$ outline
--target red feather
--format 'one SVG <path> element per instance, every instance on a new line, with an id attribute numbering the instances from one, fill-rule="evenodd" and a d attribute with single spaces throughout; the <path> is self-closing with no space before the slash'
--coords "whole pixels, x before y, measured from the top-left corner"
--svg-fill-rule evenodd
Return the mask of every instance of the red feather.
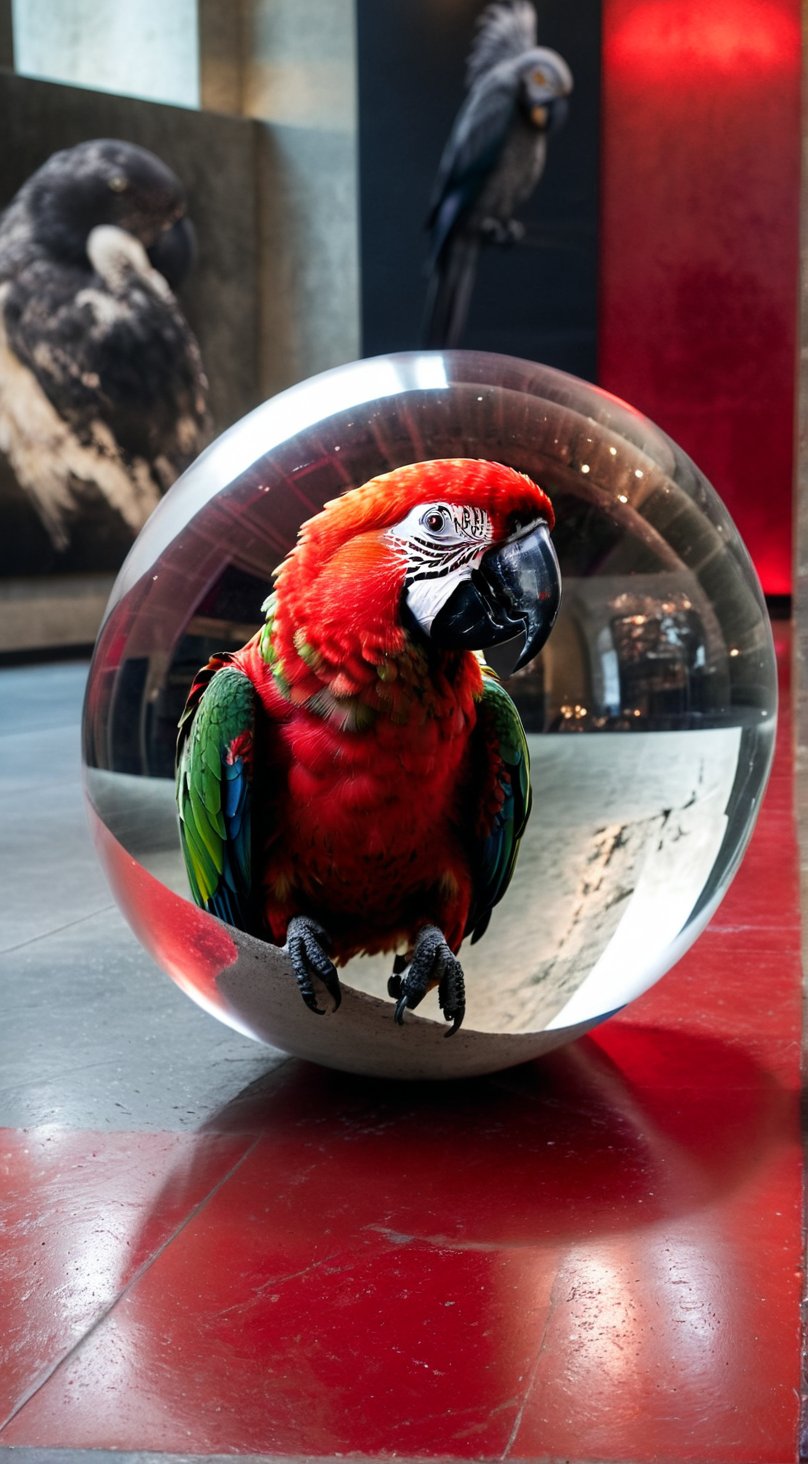
<path id="1" fill-rule="evenodd" d="M 298 545 L 281 566 L 268 626 L 232 657 L 254 684 L 265 714 L 256 728 L 253 830 L 267 933 L 282 944 L 290 917 L 301 913 L 317 919 L 329 933 L 331 953 L 339 963 L 357 953 L 409 948 L 422 925 L 435 923 L 455 952 L 462 942 L 471 903 L 473 877 L 464 831 L 477 827 L 480 809 L 495 808 L 500 792 L 495 765 L 484 788 L 471 747 L 483 677 L 473 653 L 433 651 L 415 644 L 401 627 L 399 609 L 406 566 L 384 532 L 421 502 L 474 503 L 488 511 L 496 537 L 505 537 L 513 515 L 554 520 L 548 498 L 530 479 L 502 465 L 463 459 L 405 466 L 344 495 L 303 526 Z"/>

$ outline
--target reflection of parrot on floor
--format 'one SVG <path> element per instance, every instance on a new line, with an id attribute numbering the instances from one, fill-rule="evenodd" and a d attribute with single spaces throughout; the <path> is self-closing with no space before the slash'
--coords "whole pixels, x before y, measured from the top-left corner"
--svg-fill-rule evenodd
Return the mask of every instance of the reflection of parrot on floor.
<path id="1" fill-rule="evenodd" d="M 0 447 L 58 551 L 66 549 L 75 520 L 91 502 L 105 501 L 134 537 L 161 496 L 198 453 L 208 437 L 207 386 L 198 347 L 172 292 L 192 263 L 193 240 L 179 180 L 154 154 L 119 140 L 93 140 L 54 154 L 23 186 L 0 218 Z"/>
<path id="2" fill-rule="evenodd" d="M 399 1023 L 434 985 L 453 1033 L 465 1013 L 463 972 L 456 955 L 464 936 L 481 937 L 511 878 L 530 803 L 529 763 L 524 731 L 511 698 L 475 651 L 522 635 L 521 666 L 535 656 L 552 628 L 560 597 L 558 566 L 549 536 L 554 517 L 548 497 L 529 478 L 510 468 L 481 460 L 449 459 L 400 467 L 336 499 L 302 527 L 298 543 L 280 566 L 263 628 L 237 653 L 215 655 L 195 679 L 180 726 L 177 779 L 181 842 L 195 902 L 230 923 L 287 948 L 304 1001 L 316 1012 L 315 977 L 339 1005 L 340 989 L 335 967 L 358 953 L 397 952 L 389 987 Z"/>
<path id="3" fill-rule="evenodd" d="M 457 117 L 439 165 L 428 222 L 430 233 L 430 274 L 425 321 L 425 345 L 436 347 L 457 346 L 465 322 L 481 244 L 515 242 L 524 232 L 513 213 L 532 193 L 545 168 L 548 134 L 564 124 L 573 83 L 569 67 L 557 52 L 536 45 L 536 14 L 530 0 L 496 0 L 483 11 L 467 65 L 467 97 Z"/>

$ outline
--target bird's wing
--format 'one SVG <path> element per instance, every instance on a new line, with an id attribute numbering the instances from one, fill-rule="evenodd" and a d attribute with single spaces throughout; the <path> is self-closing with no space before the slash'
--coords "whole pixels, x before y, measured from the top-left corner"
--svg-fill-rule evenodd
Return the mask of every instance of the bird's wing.
<path id="1" fill-rule="evenodd" d="M 517 103 L 518 81 L 517 75 L 506 67 L 485 78 L 475 87 L 460 110 L 441 159 L 436 177 L 427 224 L 431 232 L 431 258 L 434 267 L 456 225 L 473 205 L 500 158 L 506 143 Z"/>
<path id="2" fill-rule="evenodd" d="M 537 45 L 537 15 L 531 0 L 495 0 L 482 13 L 477 23 L 476 32 L 467 60 L 466 83 L 469 89 L 489 70 L 503 61 L 517 58 Z"/>
<path id="3" fill-rule="evenodd" d="M 238 928 L 249 928 L 252 884 L 251 855 L 251 824 L 256 696 L 251 680 L 224 655 L 216 656 L 198 673 L 181 718 L 177 751 L 176 787 L 181 844 L 193 898 L 198 905 Z"/>
<path id="4" fill-rule="evenodd" d="M 2 306 L 8 347 L 34 378 L 59 417 L 66 422 L 78 441 L 130 465 L 139 461 L 149 466 L 160 489 L 166 489 L 200 451 L 208 434 L 205 378 L 196 341 L 166 284 L 155 290 L 149 278 L 131 269 L 114 291 L 92 271 L 63 267 L 40 257 L 8 285 Z"/>
<path id="5" fill-rule="evenodd" d="M 530 813 L 531 791 L 529 750 L 523 726 L 515 705 L 493 671 L 483 666 L 484 690 L 478 710 L 478 720 L 474 735 L 477 769 L 480 815 L 472 840 L 474 867 L 474 896 L 465 932 L 475 941 L 485 932 L 493 908 L 504 895 L 513 874 L 521 839 Z"/>

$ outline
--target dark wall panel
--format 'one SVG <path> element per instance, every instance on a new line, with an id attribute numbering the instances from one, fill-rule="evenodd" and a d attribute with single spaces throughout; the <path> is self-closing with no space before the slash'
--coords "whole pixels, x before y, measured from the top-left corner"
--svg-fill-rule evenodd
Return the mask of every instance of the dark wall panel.
<path id="1" fill-rule="evenodd" d="M 480 0 L 453 0 L 453 4 L 436 4 L 431 0 L 357 0 L 363 352 L 368 355 L 418 346 L 425 291 L 426 234 L 424 225 L 438 160 L 463 97 L 465 60 L 476 20 L 484 7 Z M 538 359 L 593 380 L 596 361 L 600 80 L 600 0 L 540 0 L 539 41 L 560 51 L 573 70 L 575 85 L 566 126 L 549 140 L 549 160 L 543 179 L 520 216 L 527 228 L 526 241 L 515 247 L 485 249 L 462 345 Z"/>

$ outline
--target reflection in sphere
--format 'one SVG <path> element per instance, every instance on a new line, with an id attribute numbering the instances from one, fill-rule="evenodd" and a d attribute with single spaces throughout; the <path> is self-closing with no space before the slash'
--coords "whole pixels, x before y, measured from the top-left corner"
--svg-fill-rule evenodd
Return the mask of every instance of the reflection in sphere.
<path id="1" fill-rule="evenodd" d="M 772 756 L 776 698 L 774 653 L 765 606 L 751 562 L 722 503 L 694 464 L 651 422 L 611 396 L 561 372 L 476 351 L 391 356 L 345 366 L 300 385 L 265 404 L 223 435 L 169 492 L 138 539 L 116 583 L 93 660 L 84 716 L 85 775 L 90 813 L 99 853 L 123 911 L 155 959 L 200 1004 L 241 1031 L 336 1067 L 399 1076 L 458 1075 L 515 1064 L 577 1035 L 646 989 L 683 954 L 711 917 L 740 861 L 758 809 Z M 303 1008 L 287 960 L 277 948 L 222 923 L 191 904 L 179 846 L 173 788 L 175 729 L 194 675 L 211 653 L 243 646 L 259 625 L 273 570 L 292 546 L 300 524 L 341 492 L 403 463 L 442 457 L 488 457 L 524 471 L 551 495 L 564 591 L 557 625 L 539 658 L 508 680 L 530 742 L 535 803 L 513 880 L 480 943 L 461 950 L 469 1001 L 464 1028 L 447 1043 L 434 994 L 399 1029 L 385 993 L 390 957 L 359 958 L 342 971 L 345 999 L 338 1013 L 320 1018 Z M 504 669 L 515 659 L 507 646 L 487 658 Z"/>

